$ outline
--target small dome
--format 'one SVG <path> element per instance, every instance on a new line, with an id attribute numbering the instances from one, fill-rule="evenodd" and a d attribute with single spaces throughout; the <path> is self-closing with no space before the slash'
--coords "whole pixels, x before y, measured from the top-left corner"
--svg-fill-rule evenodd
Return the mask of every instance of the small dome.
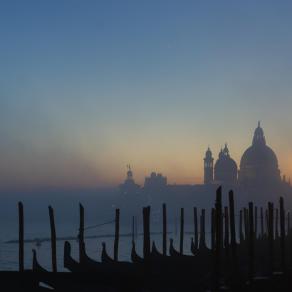
<path id="1" fill-rule="evenodd" d="M 215 164 L 215 172 L 230 171 L 230 172 L 237 171 L 237 165 L 236 163 L 232 158 L 228 157 L 224 158 L 224 156 L 222 159 L 218 159 Z"/>
<path id="2" fill-rule="evenodd" d="M 235 161 L 230 157 L 229 152 L 227 145 L 226 144 L 224 149 L 220 151 L 218 160 L 216 161 L 214 169 L 215 181 L 218 181 L 219 183 L 226 184 L 235 184 L 237 180 L 237 165 Z"/>

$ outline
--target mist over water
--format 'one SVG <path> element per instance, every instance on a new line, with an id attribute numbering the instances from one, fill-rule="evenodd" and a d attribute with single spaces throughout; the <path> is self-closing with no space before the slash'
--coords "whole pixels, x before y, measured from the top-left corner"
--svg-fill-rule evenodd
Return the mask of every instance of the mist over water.
<path id="1" fill-rule="evenodd" d="M 136 217 L 137 222 L 138 236 L 136 240 L 137 251 L 142 255 L 143 234 L 142 206 L 151 205 L 151 232 L 162 232 L 162 203 L 167 203 L 168 238 L 174 238 L 174 244 L 178 249 L 180 208 L 185 207 L 185 230 L 184 253 L 190 254 L 190 239 L 193 235 L 193 207 L 197 207 L 199 216 L 201 207 L 206 209 L 206 239 L 208 245 L 210 240 L 210 209 L 214 207 L 215 195 L 215 190 L 193 194 L 183 194 L 179 195 L 160 193 L 158 192 L 154 195 L 143 198 L 141 194 L 135 198 L 121 195 L 117 187 L 112 189 L 76 190 L 41 190 L 26 192 L 13 192 L 1 193 L 1 200 L 0 211 L 1 215 L 0 226 L 0 270 L 18 270 L 18 243 L 5 243 L 6 241 L 18 239 L 18 212 L 17 205 L 18 201 L 22 201 L 24 205 L 24 239 L 50 238 L 50 230 L 48 210 L 49 204 L 54 208 L 57 237 L 71 237 L 72 253 L 74 258 L 78 259 L 78 241 L 72 237 L 77 238 L 79 223 L 79 202 L 85 207 L 85 228 L 97 225 L 102 225 L 95 228 L 85 229 L 85 236 L 99 236 L 99 238 L 86 238 L 86 250 L 93 259 L 100 260 L 102 243 L 106 241 L 108 254 L 113 255 L 114 216 L 116 208 L 120 208 L 121 215 L 120 222 L 120 234 L 119 259 L 130 261 L 132 233 L 132 216 Z M 32 261 L 32 249 L 36 249 L 39 261 L 45 268 L 51 269 L 51 249 L 49 240 L 42 243 L 38 248 L 35 242 L 25 242 L 25 266 L 31 269 Z M 238 226 L 238 208 L 244 206 L 252 199 L 260 206 L 266 207 L 268 199 L 272 199 L 278 205 L 278 197 L 269 198 L 263 195 L 258 197 L 245 197 L 235 192 L 236 220 Z M 63 270 L 63 256 L 64 240 L 57 240 L 58 269 Z M 162 239 L 162 234 L 152 234 L 150 239 L 155 241 L 156 245 L 161 249 Z M 223 190 L 223 205 L 228 205 L 227 190 Z M 289 211 L 292 202 L 286 199 L 286 210 Z"/>

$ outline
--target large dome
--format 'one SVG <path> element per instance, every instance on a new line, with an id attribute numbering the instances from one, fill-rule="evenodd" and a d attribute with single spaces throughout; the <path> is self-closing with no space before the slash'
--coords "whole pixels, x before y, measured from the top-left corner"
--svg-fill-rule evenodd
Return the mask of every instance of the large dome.
<path id="1" fill-rule="evenodd" d="M 259 123 L 254 133 L 253 141 L 252 146 L 247 149 L 244 153 L 241 159 L 240 165 L 239 178 L 240 183 L 255 186 L 260 183 L 265 183 L 274 182 L 280 180 L 280 172 L 278 168 L 278 161 L 276 155 L 272 149 L 266 145 L 266 141 L 265 139 L 264 132 Z"/>
<path id="2" fill-rule="evenodd" d="M 240 166 L 240 168 L 251 167 L 257 167 L 278 168 L 278 161 L 276 155 L 273 150 L 269 147 L 265 145 L 261 145 L 263 146 L 257 147 L 251 146 L 245 151 L 241 159 Z"/>

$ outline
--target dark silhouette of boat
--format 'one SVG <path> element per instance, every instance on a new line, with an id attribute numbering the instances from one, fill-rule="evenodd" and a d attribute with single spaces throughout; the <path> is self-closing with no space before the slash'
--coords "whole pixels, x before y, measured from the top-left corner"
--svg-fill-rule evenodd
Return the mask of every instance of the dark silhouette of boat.
<path id="1" fill-rule="evenodd" d="M 135 242 L 133 240 L 132 243 L 131 256 L 131 260 L 133 263 L 142 264 L 144 263 L 144 259 L 137 254 L 135 246 Z"/>
<path id="2" fill-rule="evenodd" d="M 195 255 L 197 254 L 198 250 L 198 249 L 195 245 L 193 238 L 191 238 L 191 248 L 190 249 L 192 254 Z"/>

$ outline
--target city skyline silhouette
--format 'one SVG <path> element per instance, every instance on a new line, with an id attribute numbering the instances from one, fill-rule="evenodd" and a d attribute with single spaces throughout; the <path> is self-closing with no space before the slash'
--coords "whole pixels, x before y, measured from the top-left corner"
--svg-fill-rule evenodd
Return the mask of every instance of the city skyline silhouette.
<path id="1" fill-rule="evenodd" d="M 292 23 L 289 12 L 292 8 L 290 1 L 283 1 L 279 4 L 268 1 L 247 1 L 231 5 L 228 0 L 213 4 L 186 0 L 183 6 L 179 1 L 172 1 L 166 5 L 164 1 L 147 2 L 142 5 L 130 0 L 114 4 L 109 1 L 89 1 L 86 6 L 76 3 L 50 1 L 44 5 L 31 1 L 12 3 L 5 1 L 0 12 L 2 38 L 0 50 L 1 71 L 0 124 L 1 139 L 0 150 L 0 188 L 5 189 L 67 188 L 72 189 L 116 186 L 124 177 L 124 166 L 130 162 L 134 167 L 137 181 L 142 184 L 145 175 L 154 170 L 167 174 L 169 181 L 179 183 L 201 183 L 203 176 L 201 164 L 202 155 L 209 144 L 216 155 L 227 141 L 236 163 L 250 143 L 252 131 L 258 120 L 262 121 L 270 144 L 277 154 L 281 170 L 288 177 L 292 177 L 292 139 L 290 134 L 292 101 L 291 96 L 291 65 L 290 55 L 292 40 L 289 29 Z"/>

